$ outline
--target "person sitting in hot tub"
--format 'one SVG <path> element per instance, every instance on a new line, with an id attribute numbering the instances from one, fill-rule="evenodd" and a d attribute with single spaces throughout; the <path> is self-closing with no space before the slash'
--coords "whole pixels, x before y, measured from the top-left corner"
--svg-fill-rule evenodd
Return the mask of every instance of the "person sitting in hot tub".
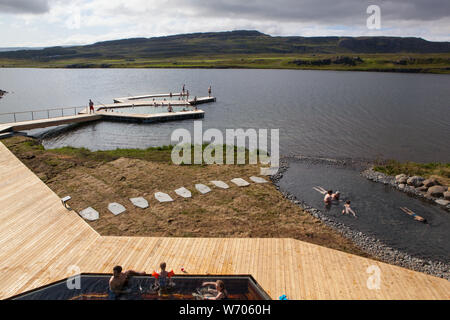
<path id="1" fill-rule="evenodd" d="M 226 288 L 225 290 L 225 285 L 223 281 L 222 280 L 218 280 L 215 282 L 204 282 L 203 281 L 202 286 L 214 285 L 216 289 L 209 289 L 209 293 L 210 292 L 217 295 L 216 296 L 210 297 L 205 296 L 204 299 L 207 300 L 222 300 L 227 299 L 228 295 Z"/>
<path id="2" fill-rule="evenodd" d="M 164 289 L 168 287 L 173 286 L 173 283 L 171 277 L 175 275 L 174 274 L 173 269 L 169 272 L 166 271 L 166 264 L 167 263 L 163 262 L 160 265 L 160 271 L 158 274 L 155 270 L 152 275 L 156 278 L 156 282 L 155 283 L 157 287 Z"/>
<path id="3" fill-rule="evenodd" d="M 126 286 L 130 276 L 137 275 L 146 275 L 146 272 L 137 272 L 133 270 L 127 270 L 129 271 L 122 272 L 122 267 L 118 265 L 113 268 L 113 275 L 110 279 L 109 281 L 109 285 L 110 291 L 117 295 L 121 293 L 125 286 Z"/>

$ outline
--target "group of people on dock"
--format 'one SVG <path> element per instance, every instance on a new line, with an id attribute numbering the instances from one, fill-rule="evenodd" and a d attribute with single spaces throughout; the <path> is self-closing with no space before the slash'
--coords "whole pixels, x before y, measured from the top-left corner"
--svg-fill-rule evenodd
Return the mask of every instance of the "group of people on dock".
<path id="1" fill-rule="evenodd" d="M 124 272 L 120 265 L 116 265 L 113 269 L 113 274 L 109 281 L 109 288 L 110 292 L 116 298 L 122 295 L 126 289 L 129 281 L 132 276 L 144 276 L 149 275 L 155 278 L 155 281 L 152 289 L 156 291 L 160 294 L 169 288 L 173 288 L 175 284 L 172 279 L 175 274 L 172 269 L 169 273 L 166 269 L 166 263 L 162 262 L 160 265 L 160 272 L 153 271 L 152 275 L 145 272 L 139 272 L 132 270 L 128 270 Z M 214 288 L 208 288 L 209 296 L 202 296 L 203 300 L 222 300 L 227 299 L 228 295 L 224 282 L 220 279 L 215 282 L 203 282 L 201 286 L 203 287 L 214 286 Z"/>

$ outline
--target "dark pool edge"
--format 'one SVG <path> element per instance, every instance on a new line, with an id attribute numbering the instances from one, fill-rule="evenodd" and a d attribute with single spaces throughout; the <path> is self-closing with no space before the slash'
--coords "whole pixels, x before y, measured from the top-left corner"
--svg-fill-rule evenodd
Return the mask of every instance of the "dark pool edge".
<path id="1" fill-rule="evenodd" d="M 406 184 L 404 188 L 400 188 L 399 185 L 395 181 L 395 177 L 374 170 L 373 167 L 371 167 L 361 172 L 361 176 L 371 181 L 384 184 L 385 185 L 389 185 L 399 191 L 407 194 L 414 197 L 419 198 L 433 205 L 438 206 L 447 211 L 450 212 L 450 205 L 443 205 L 435 202 L 440 198 L 433 197 L 427 198 L 425 192 L 421 192 L 417 190 L 413 187 Z"/>
<path id="2" fill-rule="evenodd" d="M 425 260 L 420 258 L 411 256 L 407 253 L 388 246 L 381 241 L 373 237 L 366 235 L 359 231 L 354 230 L 326 215 L 320 210 L 309 205 L 302 200 L 297 199 L 297 197 L 288 191 L 280 189 L 279 182 L 289 167 L 288 159 L 307 160 L 313 160 L 331 164 L 345 165 L 350 162 L 343 160 L 320 158 L 315 158 L 296 156 L 290 156 L 281 158 L 278 172 L 270 178 L 272 182 L 285 199 L 298 206 L 304 211 L 319 219 L 326 225 L 339 233 L 346 238 L 352 241 L 361 250 L 383 262 L 405 268 L 450 280 L 450 265 L 440 261 Z M 356 161 L 350 164 L 363 167 L 369 164 L 364 161 Z"/>

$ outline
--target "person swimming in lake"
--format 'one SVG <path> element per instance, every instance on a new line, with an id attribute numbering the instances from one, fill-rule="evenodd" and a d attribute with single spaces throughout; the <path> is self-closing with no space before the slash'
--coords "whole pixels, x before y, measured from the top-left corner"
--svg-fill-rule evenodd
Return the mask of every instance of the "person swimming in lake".
<path id="1" fill-rule="evenodd" d="M 326 190 L 322 187 L 321 186 L 317 186 L 312 188 L 320 193 L 325 195 L 324 198 L 324 202 L 327 204 L 331 204 L 333 200 L 334 201 L 341 201 L 339 200 L 340 196 L 340 192 L 338 191 L 337 190 L 334 194 L 332 190 Z"/>
<path id="2" fill-rule="evenodd" d="M 354 217 L 356 217 L 356 215 L 354 211 L 352 210 L 350 206 L 351 202 L 350 200 L 347 200 L 344 205 L 344 209 L 342 211 L 343 216 L 345 214 L 349 214 L 349 213 L 353 214 Z"/>
<path id="3" fill-rule="evenodd" d="M 339 201 L 340 196 L 340 192 L 338 191 L 336 191 L 336 192 L 332 194 L 332 200 Z"/>
<path id="4" fill-rule="evenodd" d="M 131 276 L 138 275 L 146 275 L 146 272 L 137 272 L 133 270 L 129 270 L 124 272 L 122 272 L 122 267 L 118 265 L 113 268 L 113 276 L 110 278 L 109 283 L 109 288 L 111 292 L 117 295 L 119 295 L 124 292 L 123 291 L 125 287 L 126 287 Z"/>
<path id="5" fill-rule="evenodd" d="M 203 299 L 206 300 L 222 300 L 227 299 L 228 295 L 226 288 L 225 290 L 225 285 L 223 281 L 222 280 L 218 280 L 215 282 L 204 282 L 203 281 L 202 286 L 206 286 L 211 285 L 215 286 L 215 290 L 210 288 L 207 290 L 214 295 L 216 296 L 210 297 L 205 296 Z"/>

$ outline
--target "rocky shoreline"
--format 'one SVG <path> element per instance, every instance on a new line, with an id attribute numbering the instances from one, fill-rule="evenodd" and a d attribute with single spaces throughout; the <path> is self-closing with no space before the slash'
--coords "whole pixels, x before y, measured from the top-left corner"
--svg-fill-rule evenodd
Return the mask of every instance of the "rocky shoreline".
<path id="1" fill-rule="evenodd" d="M 406 253 L 390 247 L 386 245 L 379 240 L 366 235 L 361 232 L 350 229 L 349 227 L 333 219 L 333 217 L 326 215 L 321 210 L 312 207 L 303 201 L 298 199 L 292 194 L 286 191 L 280 189 L 278 182 L 279 182 L 289 167 L 288 159 L 284 158 L 280 160 L 280 164 L 278 172 L 270 178 L 276 187 L 282 194 L 287 199 L 327 225 L 355 243 L 360 248 L 365 252 L 374 257 L 384 262 L 435 276 L 450 280 L 450 265 L 439 261 L 427 261 L 410 255 Z M 343 165 L 349 164 L 347 160 L 340 160 L 316 158 L 292 157 L 296 159 L 309 159 L 322 162 Z M 386 179 L 378 178 L 378 172 L 375 172 L 378 182 L 389 184 L 390 178 L 386 175 Z M 367 169 L 362 172 L 366 172 L 367 177 L 375 171 L 371 172 Z M 359 166 L 364 164 L 355 162 L 350 164 L 354 164 Z"/>
<path id="2" fill-rule="evenodd" d="M 380 172 L 374 171 L 372 167 L 361 172 L 362 176 L 372 181 L 381 183 L 392 186 L 398 190 L 440 206 L 450 212 L 450 194 L 448 186 L 440 186 L 437 181 L 433 179 L 424 179 L 423 177 L 415 176 L 408 177 L 407 175 L 403 174 L 395 176 L 390 176 Z"/>
<path id="3" fill-rule="evenodd" d="M 0 89 L 0 99 L 7 93 L 9 92 Z"/>

